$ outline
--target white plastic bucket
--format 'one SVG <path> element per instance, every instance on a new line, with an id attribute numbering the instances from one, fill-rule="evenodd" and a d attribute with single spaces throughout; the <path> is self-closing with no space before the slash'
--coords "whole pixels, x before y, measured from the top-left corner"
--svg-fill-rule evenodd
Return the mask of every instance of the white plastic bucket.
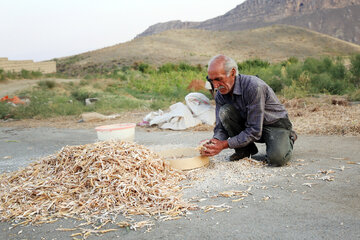
<path id="1" fill-rule="evenodd" d="M 134 140 L 136 123 L 122 123 L 120 124 L 116 124 L 100 126 L 95 128 L 96 129 L 98 138 L 100 141 L 113 140 L 135 141 Z"/>

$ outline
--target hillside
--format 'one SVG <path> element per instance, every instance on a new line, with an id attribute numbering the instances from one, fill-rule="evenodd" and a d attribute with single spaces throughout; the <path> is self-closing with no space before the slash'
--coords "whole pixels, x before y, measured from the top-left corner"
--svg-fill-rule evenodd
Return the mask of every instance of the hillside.
<path id="1" fill-rule="evenodd" d="M 248 0 L 221 16 L 201 22 L 189 22 L 173 21 L 152 25 L 137 37 L 147 36 L 171 29 L 186 29 L 191 28 L 196 29 L 237 31 L 238 30 L 254 29 L 277 24 L 284 24 L 303 27 L 354 43 L 360 44 L 360 29 L 359 25 L 360 19 L 360 0 L 261 0 Z"/>
<path id="2" fill-rule="evenodd" d="M 303 58 L 311 56 L 316 57 L 325 55 L 330 56 L 334 56 L 349 55 L 355 53 L 360 53 L 360 46 L 355 44 L 350 43 L 302 28 L 282 25 L 277 25 L 253 30 L 237 31 L 212 31 L 193 29 L 172 30 L 149 36 L 135 39 L 128 42 L 66 58 L 58 59 L 58 70 L 61 72 L 70 72 L 75 73 L 81 69 L 131 65 L 135 62 L 144 62 L 154 65 L 158 65 L 170 62 L 187 62 L 191 64 L 199 64 L 206 65 L 211 56 L 221 53 L 226 54 L 234 58 L 235 60 L 240 61 L 256 57 L 274 62 L 284 60 L 292 56 Z"/>

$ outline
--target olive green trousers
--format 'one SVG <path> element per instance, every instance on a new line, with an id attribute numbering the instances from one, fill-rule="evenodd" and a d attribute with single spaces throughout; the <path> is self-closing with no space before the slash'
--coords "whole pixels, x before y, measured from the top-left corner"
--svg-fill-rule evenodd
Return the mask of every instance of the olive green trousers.
<path id="1" fill-rule="evenodd" d="M 262 136 L 257 142 L 266 144 L 266 150 L 267 160 L 270 165 L 275 166 L 281 166 L 287 163 L 291 158 L 293 150 L 293 146 L 294 142 L 291 138 L 292 124 L 288 118 L 283 118 L 274 123 L 270 125 L 263 125 Z M 241 118 L 237 110 L 233 106 L 229 104 L 224 104 L 220 109 L 221 114 L 219 114 L 221 122 L 224 128 L 227 132 L 229 137 L 233 137 L 239 134 L 241 131 L 245 130 L 245 124 L 246 120 Z M 252 142 L 247 146 L 243 148 L 235 148 L 236 152 L 240 151 L 244 151 L 250 148 L 250 144 L 256 144 Z M 255 146 L 251 146 L 252 147 L 257 147 Z"/>

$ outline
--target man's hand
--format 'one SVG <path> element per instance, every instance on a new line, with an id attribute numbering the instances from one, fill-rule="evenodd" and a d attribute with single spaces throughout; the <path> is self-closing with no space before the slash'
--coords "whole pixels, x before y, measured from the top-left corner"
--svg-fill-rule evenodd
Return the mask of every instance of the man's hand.
<path id="1" fill-rule="evenodd" d="M 203 156 L 212 156 L 216 155 L 222 151 L 224 149 L 228 148 L 228 141 L 226 140 L 223 141 L 213 138 L 203 145 L 203 147 L 200 153 Z"/>

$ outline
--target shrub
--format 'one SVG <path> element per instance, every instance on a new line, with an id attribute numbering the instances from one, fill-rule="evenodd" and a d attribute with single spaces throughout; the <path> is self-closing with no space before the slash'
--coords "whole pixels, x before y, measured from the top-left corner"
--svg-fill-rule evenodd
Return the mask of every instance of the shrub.
<path id="1" fill-rule="evenodd" d="M 319 71 L 319 67 L 320 63 L 319 60 L 318 60 L 314 58 L 308 58 L 304 61 L 303 66 L 303 70 L 307 71 L 311 73 L 320 73 Z"/>
<path id="2" fill-rule="evenodd" d="M 302 72 L 297 80 L 293 80 L 291 85 L 287 86 L 286 85 L 282 91 L 283 96 L 286 98 L 302 98 L 307 96 L 309 92 L 310 84 L 311 81 L 309 73 L 307 71 L 303 71 L 305 72 Z"/>
<path id="3" fill-rule="evenodd" d="M 133 66 L 132 66 L 134 70 L 137 70 L 143 73 L 147 73 L 150 72 L 151 68 L 149 64 L 141 62 L 134 62 Z"/>
<path id="4" fill-rule="evenodd" d="M 351 81 L 357 86 L 359 86 L 360 84 L 360 54 L 357 54 L 352 57 L 351 58 L 351 64 L 350 71 L 352 75 Z"/>
<path id="5" fill-rule="evenodd" d="M 6 79 L 5 73 L 3 69 L 0 69 L 0 81 L 5 81 Z"/>
<path id="6" fill-rule="evenodd" d="M 310 74 L 306 71 L 305 71 L 301 73 L 299 77 L 297 85 L 303 90 L 306 92 L 310 90 L 310 86 L 311 82 Z"/>
<path id="7" fill-rule="evenodd" d="M 336 64 L 332 65 L 332 66 L 329 70 L 330 73 L 333 79 L 341 80 L 345 79 L 346 75 L 346 69 L 344 65 L 341 61 L 337 61 Z"/>
<path id="8" fill-rule="evenodd" d="M 310 72 L 308 73 L 312 73 L 321 74 L 322 73 L 331 71 L 334 67 L 334 64 L 332 59 L 328 57 L 325 57 L 321 59 L 309 58 L 307 58 L 304 62 L 303 66 L 303 70 Z"/>
<path id="9" fill-rule="evenodd" d="M 6 102 L 0 102 L 0 119 L 3 119 L 8 117 L 11 116 L 11 106 Z"/>
<path id="10" fill-rule="evenodd" d="M 150 65 L 145 63 L 141 63 L 138 68 L 138 70 L 144 73 L 145 73 L 149 72 L 150 68 Z"/>
<path id="11" fill-rule="evenodd" d="M 279 65 L 275 65 L 265 68 L 260 68 L 262 69 L 257 68 L 255 73 L 251 73 L 249 74 L 257 75 L 263 80 L 276 92 L 280 92 L 286 84 L 287 83 L 282 77 L 281 69 L 281 65 L 277 64 Z M 291 80 L 290 83 L 291 85 Z"/>
<path id="12" fill-rule="evenodd" d="M 346 89 L 346 85 L 343 81 L 339 80 L 336 80 L 332 79 L 330 74 L 328 73 L 320 73 L 322 74 L 315 75 L 312 80 L 311 82 L 313 87 L 313 91 L 317 93 L 324 93 L 339 94 L 343 94 L 345 89 Z"/>
<path id="13" fill-rule="evenodd" d="M 276 76 L 272 77 L 270 81 L 269 80 L 268 84 L 274 91 L 274 92 L 278 93 L 276 92 L 281 92 L 282 88 L 283 90 L 284 84 L 282 82 L 280 77 Z"/>
<path id="14" fill-rule="evenodd" d="M 78 90 L 75 90 L 71 92 L 71 96 L 77 100 L 85 104 L 85 99 L 90 98 L 96 97 L 98 95 L 95 93 L 89 92 L 85 90 L 81 89 L 76 89 Z"/>
<path id="15" fill-rule="evenodd" d="M 259 68 L 266 68 L 270 66 L 270 63 L 267 61 L 266 61 L 259 59 L 255 59 L 251 60 L 247 60 L 243 62 L 237 64 L 238 66 L 239 71 L 249 70 L 249 69 L 258 67 Z"/>
<path id="16" fill-rule="evenodd" d="M 31 78 L 31 74 L 30 71 L 22 69 L 20 73 L 21 77 L 27 79 Z"/>
<path id="17" fill-rule="evenodd" d="M 161 73 L 168 73 L 172 71 L 177 71 L 177 66 L 175 64 L 171 63 L 166 63 L 164 64 L 158 68 L 158 72 Z"/>
<path id="18" fill-rule="evenodd" d="M 39 87 L 43 88 L 47 89 L 45 88 L 51 89 L 55 87 L 56 85 L 55 81 L 49 80 L 41 80 L 43 81 L 39 81 L 38 84 Z"/>
<path id="19" fill-rule="evenodd" d="M 303 67 L 302 63 L 297 63 L 295 64 L 290 64 L 286 66 L 286 75 L 290 80 L 295 80 L 299 79 L 300 76 L 303 71 Z"/>
<path id="20" fill-rule="evenodd" d="M 306 97 L 308 93 L 301 87 L 300 87 L 296 81 L 293 81 L 291 85 L 289 86 L 285 86 L 281 93 L 284 97 L 289 99 L 296 98 L 301 98 Z"/>
<path id="21" fill-rule="evenodd" d="M 326 57 L 322 59 L 322 63 L 319 64 L 319 71 L 321 72 L 325 72 L 329 70 L 330 69 L 332 69 L 333 65 L 333 61 L 328 57 Z"/>

